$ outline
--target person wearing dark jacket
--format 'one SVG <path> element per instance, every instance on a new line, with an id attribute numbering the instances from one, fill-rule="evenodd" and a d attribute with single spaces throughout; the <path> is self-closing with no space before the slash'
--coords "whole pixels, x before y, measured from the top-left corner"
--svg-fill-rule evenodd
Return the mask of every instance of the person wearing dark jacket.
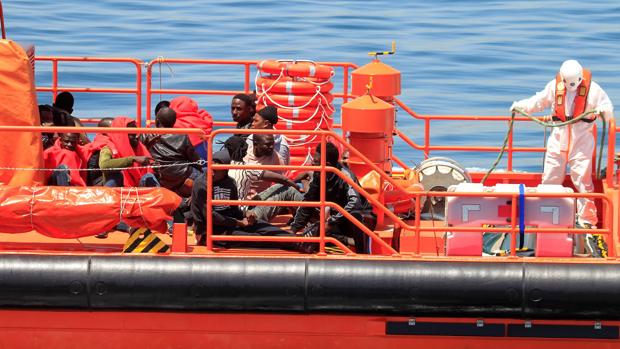
<path id="1" fill-rule="evenodd" d="M 197 162 L 200 158 L 186 135 L 178 134 L 160 134 L 156 135 L 147 135 L 141 139 L 146 146 L 157 165 L 166 165 L 177 164 L 177 166 L 155 168 L 155 174 L 159 181 L 161 186 L 171 190 L 184 197 L 188 197 L 191 194 L 192 182 L 202 174 L 200 165 L 190 165 L 187 163 Z M 155 123 L 157 128 L 172 128 L 176 121 L 176 113 L 173 109 L 164 106 L 158 110 Z"/>
<path id="2" fill-rule="evenodd" d="M 326 201 L 334 202 L 340 206 L 358 220 L 363 223 L 371 230 L 375 229 L 376 217 L 372 212 L 372 207 L 367 200 L 343 179 L 336 174 L 328 172 L 326 176 Z M 342 241 L 344 237 L 354 238 L 356 253 L 368 253 L 368 247 L 366 234 L 336 210 L 331 209 L 327 221 L 326 232 L 328 236 L 332 236 Z M 299 207 L 291 225 L 291 232 L 297 233 L 306 228 L 307 224 L 318 217 L 318 210 L 313 207 Z M 342 166 L 339 162 L 339 153 L 337 147 L 331 143 L 326 143 L 326 165 L 336 168 L 352 179 L 355 183 L 359 183 L 356 177 L 348 167 Z M 308 189 L 304 196 L 303 201 L 320 201 L 320 172 L 314 172 Z M 313 166 L 320 166 L 321 158 L 321 146 L 318 144 L 313 159 Z"/>
<path id="3" fill-rule="evenodd" d="M 212 215 L 213 233 L 219 235 L 254 236 L 291 236 L 293 235 L 262 220 L 256 219 L 255 215 L 251 213 L 244 214 L 238 205 L 213 205 Z M 198 246 L 206 244 L 206 224 L 208 224 L 206 214 L 206 176 L 200 176 L 195 182 L 192 193 L 191 209 L 194 219 L 194 227 Z M 235 181 L 228 174 L 228 170 L 214 170 L 213 175 L 213 199 L 220 200 L 239 200 Z M 233 243 L 227 242 L 218 245 L 228 247 L 241 246 L 246 247 L 296 249 L 296 245 L 292 243 L 241 242 Z M 230 164 L 231 159 L 228 151 L 224 149 L 214 153 L 212 157 L 213 163 L 222 164 Z"/>

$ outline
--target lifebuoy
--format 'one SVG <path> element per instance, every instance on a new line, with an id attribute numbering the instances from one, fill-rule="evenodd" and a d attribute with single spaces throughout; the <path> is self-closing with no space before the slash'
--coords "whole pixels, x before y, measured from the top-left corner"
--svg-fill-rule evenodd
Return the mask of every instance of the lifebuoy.
<path id="1" fill-rule="evenodd" d="M 284 75 L 295 77 L 307 77 L 323 79 L 330 79 L 334 74 L 334 69 L 330 66 L 318 64 L 311 62 L 302 61 L 300 62 L 281 62 L 273 60 L 263 60 L 257 64 L 258 69 L 263 72 L 271 74 L 279 74 L 284 73 Z"/>
<path id="2" fill-rule="evenodd" d="M 304 120 L 311 117 L 319 115 L 331 116 L 335 110 L 333 104 L 329 104 L 320 108 L 315 107 L 311 108 L 300 108 L 292 109 L 278 108 L 278 116 L 285 118 L 299 120 Z"/>
<path id="3" fill-rule="evenodd" d="M 275 125 L 276 129 L 291 130 L 313 130 L 318 128 L 322 130 L 329 129 L 333 126 L 333 118 L 330 117 L 321 113 L 317 113 L 316 115 L 311 115 L 304 118 L 302 117 L 297 118 L 295 117 L 289 117 L 283 116 L 279 114 L 279 122 Z"/>
<path id="4" fill-rule="evenodd" d="M 269 93 L 261 98 L 267 105 L 274 105 L 278 107 L 282 106 L 289 107 L 309 107 L 316 106 L 320 104 L 331 104 L 334 98 L 331 94 L 328 93 L 320 95 L 321 94 L 307 95 L 281 94 L 273 94 Z"/>
<path id="5" fill-rule="evenodd" d="M 313 94 L 319 91 L 322 93 L 330 92 L 333 88 L 333 83 L 329 82 L 321 83 L 315 83 L 308 81 L 299 80 L 289 77 L 272 78 L 266 77 L 257 77 L 256 84 L 258 87 L 257 92 L 260 93 L 267 91 L 270 93 L 289 94 Z"/>

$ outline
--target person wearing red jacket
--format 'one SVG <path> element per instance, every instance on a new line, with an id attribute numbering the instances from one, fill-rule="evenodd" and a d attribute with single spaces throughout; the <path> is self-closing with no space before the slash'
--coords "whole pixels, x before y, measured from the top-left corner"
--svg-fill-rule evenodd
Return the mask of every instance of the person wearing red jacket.
<path id="1" fill-rule="evenodd" d="M 52 171 L 47 171 L 46 176 L 48 185 L 69 186 L 86 186 L 85 179 L 79 171 L 86 167 L 86 161 L 84 160 L 82 147 L 78 145 L 80 135 L 77 133 L 64 133 L 55 141 L 54 145 L 46 149 L 43 154 L 46 169 L 57 169 Z"/>
<path id="2" fill-rule="evenodd" d="M 179 96 L 170 101 L 170 108 L 176 112 L 176 121 L 174 125 L 175 128 L 199 128 L 207 135 L 211 132 L 213 124 L 213 118 L 205 109 L 199 109 L 196 101 L 186 96 Z M 199 156 L 203 159 L 207 159 L 206 145 L 204 141 L 204 137 L 194 134 L 188 135 L 191 142 Z"/>
<path id="3" fill-rule="evenodd" d="M 103 173 L 105 180 L 105 186 L 117 187 L 126 186 L 132 187 L 141 186 L 151 187 L 160 185 L 150 169 L 142 168 L 136 168 L 150 164 L 152 159 L 148 150 L 142 143 L 140 143 L 136 134 L 129 134 L 113 132 L 108 132 L 108 136 L 109 140 L 108 144 L 101 149 L 99 155 L 99 166 Z M 135 121 L 127 117 L 121 116 L 115 118 L 112 122 L 112 127 L 136 127 Z M 114 168 L 125 168 L 121 171 L 115 170 L 108 170 Z"/>

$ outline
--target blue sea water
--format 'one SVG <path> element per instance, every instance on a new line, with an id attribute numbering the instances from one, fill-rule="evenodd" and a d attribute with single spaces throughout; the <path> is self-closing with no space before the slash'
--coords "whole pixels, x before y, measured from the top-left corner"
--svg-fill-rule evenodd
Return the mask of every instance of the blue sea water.
<path id="1" fill-rule="evenodd" d="M 586 3 L 579 1 L 468 1 L 448 0 L 426 1 L 322 1 L 314 0 L 278 2 L 272 1 L 191 0 L 159 1 L 96 0 L 32 1 L 4 0 L 3 4 L 8 36 L 16 41 L 35 43 L 37 55 L 116 57 L 132 57 L 148 61 L 157 57 L 221 59 L 250 59 L 283 58 L 352 62 L 361 66 L 371 60 L 366 52 L 388 50 L 392 40 L 396 41 L 397 53 L 382 60 L 402 72 L 402 100 L 419 114 L 507 115 L 512 101 L 528 97 L 545 86 L 565 59 L 576 59 L 593 71 L 594 78 L 617 104 L 620 100 L 620 1 L 606 0 Z M 212 88 L 238 90 L 243 89 L 243 74 L 235 69 L 198 69 L 173 65 L 155 71 L 154 87 L 175 88 Z M 432 145 L 500 146 L 506 131 L 507 122 L 442 121 L 432 123 Z M 60 70 L 60 86 L 80 86 L 132 87 L 133 72 L 125 66 L 85 66 L 81 64 L 62 64 Z M 75 114 L 84 117 L 135 115 L 135 101 L 130 95 L 77 94 Z M 516 127 L 516 146 L 544 146 L 544 131 L 538 126 L 520 123 Z M 489 168 L 497 153 L 431 153 L 451 157 L 468 167 Z M 229 97 L 196 97 L 218 120 L 229 120 Z M 398 127 L 418 143 L 423 143 L 423 125 L 399 110 Z M 541 171 L 542 154 L 526 153 L 517 157 L 517 170 Z M 397 141 L 395 152 L 411 166 L 422 160 L 424 155 Z M 50 86 L 50 64 L 37 65 L 37 84 Z M 40 93 L 40 103 L 50 103 L 50 93 Z"/>

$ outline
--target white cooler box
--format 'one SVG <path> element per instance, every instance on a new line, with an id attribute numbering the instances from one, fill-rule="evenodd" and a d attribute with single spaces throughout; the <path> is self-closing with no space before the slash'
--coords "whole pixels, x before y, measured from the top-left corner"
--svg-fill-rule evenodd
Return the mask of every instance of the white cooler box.
<path id="1" fill-rule="evenodd" d="M 450 226 L 461 227 L 481 226 L 485 224 L 496 225 L 509 225 L 511 213 L 510 197 L 491 197 L 446 197 L 446 206 L 445 223 Z M 556 198 L 526 197 L 524 210 L 525 226 L 533 226 L 543 228 L 574 228 L 575 212 L 575 198 Z M 571 234 L 553 233 L 537 233 L 535 256 L 572 256 L 573 246 L 573 240 Z M 482 256 L 482 233 L 447 233 L 446 244 L 446 254 L 453 256 Z M 486 187 L 478 183 L 462 183 L 448 188 L 448 192 L 466 192 L 487 193 L 491 196 L 495 193 L 519 193 L 519 184 L 499 184 L 493 187 Z M 557 185 L 540 185 L 535 188 L 531 187 L 524 187 L 524 193 L 573 193 L 572 189 Z M 519 209 L 517 209 L 517 221 L 519 218 Z"/>

